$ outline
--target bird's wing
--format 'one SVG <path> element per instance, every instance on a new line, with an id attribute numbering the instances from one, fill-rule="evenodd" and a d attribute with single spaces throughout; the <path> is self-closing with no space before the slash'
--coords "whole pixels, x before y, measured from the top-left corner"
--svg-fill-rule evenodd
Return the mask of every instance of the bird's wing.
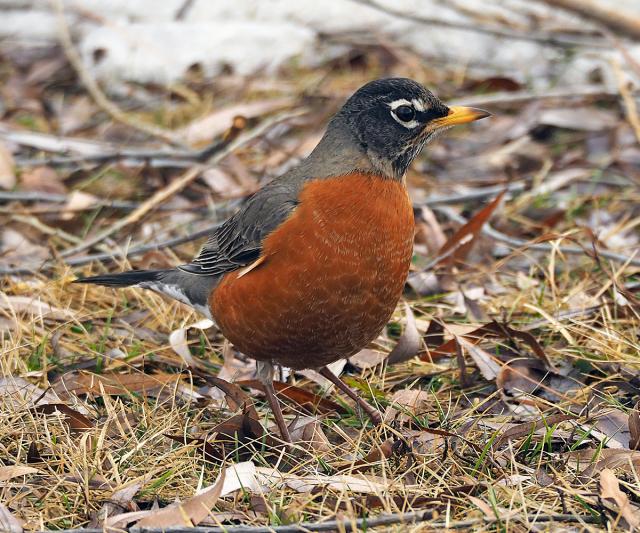
<path id="1" fill-rule="evenodd" d="M 205 244 L 197 256 L 190 263 L 177 267 L 184 271 L 200 275 L 217 276 L 246 266 L 258 259 L 261 253 L 263 240 L 288 218 L 298 203 L 299 182 L 276 180 L 259 190 L 249 198 L 238 212 L 221 225 Z"/>

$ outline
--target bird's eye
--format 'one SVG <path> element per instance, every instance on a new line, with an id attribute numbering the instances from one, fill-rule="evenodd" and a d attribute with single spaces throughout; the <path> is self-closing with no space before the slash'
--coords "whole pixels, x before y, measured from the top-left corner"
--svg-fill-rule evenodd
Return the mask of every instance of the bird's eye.
<path id="1" fill-rule="evenodd" d="M 415 111 L 413 107 L 408 105 L 401 105 L 394 110 L 396 116 L 400 120 L 404 122 L 408 122 L 412 121 L 415 117 Z"/>

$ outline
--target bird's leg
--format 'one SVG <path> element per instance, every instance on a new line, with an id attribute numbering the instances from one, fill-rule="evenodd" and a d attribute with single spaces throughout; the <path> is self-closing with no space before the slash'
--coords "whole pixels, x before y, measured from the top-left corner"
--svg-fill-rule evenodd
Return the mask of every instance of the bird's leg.
<path id="1" fill-rule="evenodd" d="M 382 420 L 381 413 L 363 399 L 328 368 L 326 366 L 319 369 L 318 372 L 324 377 L 336 385 L 339 389 L 356 402 L 357 405 L 365 411 L 375 425 L 381 424 Z"/>
<path id="2" fill-rule="evenodd" d="M 257 361 L 257 376 L 264 386 L 266 397 L 274 416 L 281 435 L 282 439 L 288 443 L 292 442 L 291 437 L 276 395 L 273 383 L 274 371 L 274 367 L 270 362 L 262 361 Z"/>

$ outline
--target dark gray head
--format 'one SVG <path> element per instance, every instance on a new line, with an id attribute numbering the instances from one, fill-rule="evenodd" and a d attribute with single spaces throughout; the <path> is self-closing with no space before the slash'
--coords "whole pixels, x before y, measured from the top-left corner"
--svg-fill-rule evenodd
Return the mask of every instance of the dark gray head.
<path id="1" fill-rule="evenodd" d="M 436 133 L 453 125 L 472 121 L 488 116 L 487 112 L 471 108 L 455 107 L 448 107 L 432 93 L 420 84 L 408 78 L 387 78 L 369 82 L 353 94 L 328 125 L 327 136 L 332 136 L 333 130 L 346 128 L 360 151 L 365 154 L 374 169 L 389 177 L 401 180 L 409 166 L 425 145 Z"/>

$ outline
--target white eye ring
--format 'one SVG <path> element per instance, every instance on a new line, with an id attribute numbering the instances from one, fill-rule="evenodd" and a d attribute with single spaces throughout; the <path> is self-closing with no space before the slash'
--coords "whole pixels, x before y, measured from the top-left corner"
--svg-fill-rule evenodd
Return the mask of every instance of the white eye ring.
<path id="1" fill-rule="evenodd" d="M 391 115 L 393 119 L 404 127 L 408 129 L 413 129 L 419 126 L 419 122 L 414 119 L 407 122 L 403 121 L 396 115 L 395 110 L 400 107 L 403 106 L 415 107 L 412 102 L 405 99 L 398 99 L 388 104 L 391 110 Z"/>

